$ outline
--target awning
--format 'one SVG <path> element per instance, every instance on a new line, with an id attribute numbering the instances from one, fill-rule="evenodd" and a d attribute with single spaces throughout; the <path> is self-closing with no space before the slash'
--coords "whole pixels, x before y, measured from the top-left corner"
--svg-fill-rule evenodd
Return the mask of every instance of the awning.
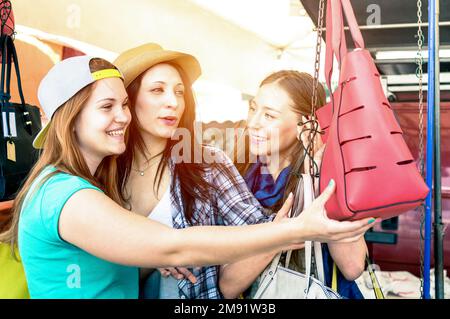
<path id="1" fill-rule="evenodd" d="M 406 1 L 382 0 L 351 0 L 357 21 L 361 29 L 365 41 L 366 47 L 372 51 L 410 49 L 416 49 L 417 45 L 417 1 L 412 0 Z M 441 48 L 450 48 L 450 0 L 440 0 L 440 32 Z M 319 0 L 300 0 L 309 15 L 317 27 Z M 428 0 L 422 0 L 422 12 L 423 30 L 425 38 L 424 42 L 426 45 L 428 37 L 427 35 L 428 29 L 426 25 L 428 20 Z"/>

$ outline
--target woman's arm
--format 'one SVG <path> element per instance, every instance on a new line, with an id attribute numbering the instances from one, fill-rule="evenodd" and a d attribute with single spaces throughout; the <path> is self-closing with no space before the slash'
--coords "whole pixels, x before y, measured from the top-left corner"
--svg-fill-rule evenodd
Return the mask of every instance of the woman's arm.
<path id="1" fill-rule="evenodd" d="M 229 299 L 236 298 L 249 287 L 272 260 L 278 252 L 273 253 L 269 253 L 255 256 L 236 262 L 224 265 L 221 265 L 219 277 L 219 288 L 224 298 Z M 287 212 L 279 212 L 273 222 L 278 222 L 287 217 Z M 297 247 L 292 247 L 292 249 L 300 249 L 305 246 L 301 244 Z"/>
<path id="2" fill-rule="evenodd" d="M 219 287 L 222 294 L 225 299 L 232 299 L 236 298 L 249 287 L 272 260 L 276 254 L 276 253 L 269 253 L 248 258 L 234 263 L 223 265 L 220 267 L 219 282 Z"/>
<path id="3" fill-rule="evenodd" d="M 251 230 L 241 227 L 193 227 L 177 230 L 128 211 L 118 205 L 104 194 L 95 190 L 83 189 L 71 196 L 62 210 L 59 222 L 59 233 L 63 239 L 88 252 L 100 258 L 116 263 L 150 268 L 154 267 L 206 265 L 221 264 L 243 257 L 266 250 L 278 249 L 294 240 L 294 224 L 284 223 L 271 228 L 264 225 L 257 225 Z M 275 239 L 273 243 L 269 241 L 266 237 Z"/>
<path id="4" fill-rule="evenodd" d="M 351 243 L 328 243 L 328 247 L 332 258 L 343 275 L 346 279 L 351 281 L 357 279 L 363 272 L 365 268 L 365 259 L 367 252 L 367 247 L 363 236 L 358 241 Z"/>
<path id="5" fill-rule="evenodd" d="M 334 183 L 306 210 L 296 218 L 284 220 L 278 223 L 270 223 L 247 226 L 229 226 L 225 227 L 215 226 L 193 227 L 177 230 L 132 213 L 124 209 L 100 192 L 89 189 L 80 190 L 70 197 L 62 210 L 59 222 L 59 234 L 65 240 L 98 257 L 115 263 L 145 267 L 188 266 L 226 264 L 252 255 L 278 251 L 289 245 L 301 243 L 308 239 L 326 242 L 333 240 L 353 241 L 373 225 L 368 223 L 368 219 L 351 222 L 339 222 L 327 219 L 324 207 L 325 203 L 334 191 Z M 282 210 L 288 210 L 292 204 L 292 197 L 283 206 Z"/>

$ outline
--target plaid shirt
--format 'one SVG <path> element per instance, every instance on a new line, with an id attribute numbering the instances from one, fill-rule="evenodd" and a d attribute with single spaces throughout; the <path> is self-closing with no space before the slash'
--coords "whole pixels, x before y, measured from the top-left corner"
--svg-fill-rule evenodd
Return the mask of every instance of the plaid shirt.
<path id="1" fill-rule="evenodd" d="M 220 190 L 219 192 L 212 194 L 210 201 L 206 202 L 195 200 L 193 216 L 198 225 L 245 225 L 266 222 L 273 218 L 265 216 L 261 206 L 248 189 L 244 180 L 235 167 L 230 159 L 220 150 L 215 148 L 211 148 L 217 158 L 223 165 L 218 165 L 205 170 L 205 177 L 208 182 L 217 186 Z M 209 266 L 198 269 L 189 269 L 197 279 L 195 285 L 186 279 L 178 280 L 179 295 L 181 299 L 218 299 L 222 298 L 218 285 L 218 280 L 219 266 Z M 183 212 L 176 209 L 172 218 L 174 228 L 178 229 L 190 227 Z M 181 191 L 178 179 L 174 187 L 176 194 L 171 193 L 171 201 L 173 207 L 183 207 L 181 200 Z M 174 166 L 171 162 L 171 171 Z"/>

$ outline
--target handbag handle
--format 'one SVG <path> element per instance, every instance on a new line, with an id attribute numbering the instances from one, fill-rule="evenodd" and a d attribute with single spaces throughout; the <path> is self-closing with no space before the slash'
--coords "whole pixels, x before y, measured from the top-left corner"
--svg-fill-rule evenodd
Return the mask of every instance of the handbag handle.
<path id="1" fill-rule="evenodd" d="M 356 48 L 363 49 L 365 49 L 365 43 L 358 25 L 354 12 L 353 8 L 351 4 L 350 0 L 340 0 L 347 20 L 352 37 Z"/>
<path id="2" fill-rule="evenodd" d="M 340 65 L 342 59 L 347 53 L 347 48 L 345 38 L 345 34 L 342 15 L 342 11 L 340 5 L 332 11 L 332 0 L 327 0 L 326 23 L 326 70 L 328 70 L 330 62 L 333 63 L 333 55 L 335 54 L 337 60 Z M 338 36 L 336 30 L 339 30 L 340 34 Z M 334 41 L 337 43 L 333 46 Z M 341 41 L 342 38 L 345 41 Z M 336 47 L 339 50 L 335 50 Z"/>
<path id="3" fill-rule="evenodd" d="M 302 181 L 297 184 L 297 188 L 295 190 L 296 194 L 293 205 L 289 213 L 289 217 L 296 217 L 300 214 L 301 210 L 297 208 L 302 207 L 304 207 L 304 196 L 299 195 L 304 193 L 304 190 L 303 175 L 301 180 Z M 285 268 L 288 268 L 289 264 L 292 254 L 292 250 L 286 251 Z M 292 213 L 293 209 L 294 211 L 292 215 Z"/>
<path id="4" fill-rule="evenodd" d="M 27 111 L 25 109 L 25 98 L 24 98 L 22 86 L 21 81 L 20 71 L 17 52 L 12 38 L 9 36 L 7 36 L 6 40 L 7 46 L 7 48 L 10 53 L 7 57 L 12 58 L 13 64 L 14 64 L 17 81 L 18 90 L 21 102 L 22 110 L 23 112 Z M 11 71 L 11 63 L 8 63 L 9 67 L 9 70 L 8 75 L 6 79 L 6 89 L 8 94 L 10 93 Z"/>
<path id="5" fill-rule="evenodd" d="M 303 209 L 307 208 L 308 207 L 312 204 L 314 198 L 314 194 L 312 190 L 312 185 L 311 176 L 308 174 L 302 174 L 303 186 L 303 192 L 304 204 Z M 305 244 L 305 267 L 306 277 L 310 279 L 311 273 L 312 251 L 312 242 L 310 241 L 306 241 Z M 308 287 L 309 289 L 309 284 Z"/>
<path id="6" fill-rule="evenodd" d="M 14 65 L 17 79 L 18 91 L 20 96 L 21 102 L 21 108 L 22 112 L 25 112 L 25 101 L 22 88 L 21 81 L 19 65 L 17 54 L 13 41 L 12 37 L 5 35 L 3 35 L 4 38 L 2 42 L 2 69 L 1 82 L 0 87 L 2 91 L 6 93 L 8 103 L 10 98 L 10 92 L 11 72 L 12 62 Z M 7 75 L 4 74 L 5 68 L 7 69 Z M 6 88 L 5 85 L 5 79 L 6 81 Z M 5 63 L 5 57 L 7 60 Z"/>
<path id="7" fill-rule="evenodd" d="M 3 104 L 9 102 L 10 98 L 7 91 L 5 86 L 7 74 L 5 77 L 5 73 L 10 73 L 9 66 L 11 62 L 11 59 L 9 53 L 11 53 L 7 49 L 7 37 L 9 36 L 3 35 L 1 37 L 0 44 L 0 48 L 2 64 L 1 72 L 0 87 L 1 91 L 0 92 L 0 100 Z"/>
<path id="8" fill-rule="evenodd" d="M 311 274 L 312 254 L 312 248 L 314 248 L 314 253 L 316 272 L 319 280 L 323 283 L 325 283 L 323 263 L 322 251 L 320 242 L 312 241 L 305 241 L 305 268 L 307 278 L 310 278 Z M 312 203 L 314 199 L 314 191 L 313 186 L 312 179 L 311 175 L 307 174 L 302 174 L 304 194 L 304 208 L 309 207 Z"/>
<path id="9" fill-rule="evenodd" d="M 323 258 L 322 255 L 321 243 L 317 242 L 305 241 L 305 258 L 311 258 L 312 250 L 312 246 L 314 246 L 314 250 L 316 262 L 316 266 L 319 279 L 324 282 Z M 302 179 L 303 183 L 297 189 L 297 201 L 301 193 L 303 193 L 303 208 L 305 208 L 312 204 L 314 197 L 314 192 L 313 188 L 312 177 L 308 174 L 302 174 Z M 288 250 L 285 262 L 285 267 L 288 268 L 289 264 L 292 254 L 292 250 Z M 306 267 L 311 267 L 311 261 L 306 263 Z M 296 211 L 294 217 L 300 213 Z"/>
<path id="10" fill-rule="evenodd" d="M 22 112 L 24 126 L 27 132 L 31 135 L 32 133 L 32 121 L 29 113 L 25 107 L 25 101 L 22 88 L 18 58 L 16 49 L 14 45 L 13 40 L 10 36 L 6 35 L 2 35 L 1 39 L 2 51 L 2 66 L 0 83 L 1 93 L 1 102 L 4 104 L 9 103 L 11 98 L 10 91 L 11 73 L 12 63 L 14 64 L 17 81 L 18 90 L 21 102 L 19 107 L 21 114 Z M 7 127 L 9 137 L 11 134 L 10 123 L 7 120 Z M 6 76 L 4 75 L 6 70 Z M 8 119 L 8 113 L 6 117 Z M 5 85 L 5 80 L 6 82 L 6 88 Z"/>
<path id="11" fill-rule="evenodd" d="M 316 270 L 318 278 L 322 283 L 325 283 L 322 252 L 321 246 L 320 242 L 305 241 L 305 275 L 308 281 L 310 280 L 311 276 L 312 254 L 312 250 L 314 246 L 314 253 Z M 304 209 L 310 206 L 314 199 L 314 193 L 312 179 L 311 175 L 307 174 L 302 174 L 303 188 L 303 207 Z M 288 268 L 290 259 L 291 258 L 292 250 L 287 252 L 285 267 Z M 297 197 L 300 195 L 301 189 L 299 186 L 297 189 Z M 305 297 L 307 296 L 310 285 L 307 285 L 307 289 L 305 293 Z M 271 264 L 275 266 L 278 264 L 279 258 L 277 258 L 277 264 Z"/>
<path id="12" fill-rule="evenodd" d="M 0 100 L 1 106 L 8 105 L 10 100 L 10 94 L 5 88 L 5 72 L 10 75 L 11 71 L 10 70 L 11 61 L 10 52 L 7 48 L 8 44 L 7 43 L 8 35 L 1 35 L 1 50 L 2 64 L 1 73 L 0 86 L 1 90 L 0 95 Z M 2 126 L 2 133 L 6 136 L 12 137 L 11 126 L 9 118 L 9 112 L 8 108 L 5 108 L 5 112 L 6 128 L 7 132 L 3 132 L 3 123 Z M 0 117 L 0 123 L 3 119 L 3 116 Z"/>
<path id="13" fill-rule="evenodd" d="M 334 54 L 340 64 L 347 53 L 346 40 L 343 21 L 342 8 L 345 14 L 351 34 L 355 47 L 361 49 L 365 49 L 365 43 L 358 25 L 356 19 L 350 0 L 327 0 L 326 25 L 326 51 L 325 76 L 329 90 L 332 91 L 331 84 L 331 80 L 333 68 L 333 58 Z"/>
<path id="14" fill-rule="evenodd" d="M 323 262 L 322 258 L 321 243 L 319 242 L 305 241 L 305 261 L 306 279 L 308 283 L 304 293 L 305 299 L 308 294 L 309 289 L 311 285 L 311 275 L 312 247 L 314 243 L 316 266 L 319 279 L 323 284 L 324 282 Z M 297 194 L 296 198 L 298 198 L 303 189 L 303 208 L 309 207 L 312 203 L 314 199 L 314 194 L 311 174 L 302 174 L 303 188 L 297 187 Z M 271 280 L 273 278 L 277 270 L 282 253 L 280 251 L 273 259 L 270 265 L 264 273 L 264 277 L 260 281 L 264 282 L 268 275 Z M 287 253 L 285 264 L 285 268 L 288 268 L 292 252 L 290 249 Z M 260 290 L 253 298 L 258 299 L 264 290 Z M 294 211 L 294 218 L 300 212 Z"/>
<path id="15" fill-rule="evenodd" d="M 325 70 L 325 77 L 327 85 L 331 93 L 332 92 L 331 81 L 334 63 L 333 58 L 335 56 L 340 66 L 342 60 L 347 53 L 346 41 L 342 15 L 342 8 L 338 0 L 327 0 L 326 21 L 326 45 Z"/>

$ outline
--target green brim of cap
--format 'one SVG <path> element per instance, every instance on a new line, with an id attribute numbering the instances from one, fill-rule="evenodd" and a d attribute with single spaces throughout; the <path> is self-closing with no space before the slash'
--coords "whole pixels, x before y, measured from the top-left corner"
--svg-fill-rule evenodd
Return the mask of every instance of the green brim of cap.
<path id="1" fill-rule="evenodd" d="M 36 149 L 42 149 L 46 138 L 50 123 L 50 120 L 41 130 L 37 135 L 34 140 L 33 143 L 33 147 Z"/>

